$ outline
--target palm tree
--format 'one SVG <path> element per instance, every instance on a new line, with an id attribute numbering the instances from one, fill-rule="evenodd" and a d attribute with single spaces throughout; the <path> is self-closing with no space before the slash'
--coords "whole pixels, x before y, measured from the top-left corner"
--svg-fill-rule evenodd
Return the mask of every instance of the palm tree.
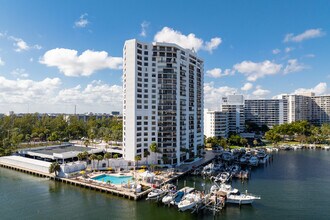
<path id="1" fill-rule="evenodd" d="M 111 153 L 108 152 L 104 154 L 104 159 L 106 159 L 108 163 L 108 168 L 109 166 L 109 159 L 112 158 Z"/>
<path id="2" fill-rule="evenodd" d="M 60 166 L 58 162 L 55 162 L 51 163 L 51 164 L 49 168 L 49 173 L 55 173 L 55 176 L 57 176 L 59 171 L 60 171 L 61 167 L 60 169 Z"/>
<path id="3" fill-rule="evenodd" d="M 141 159 L 141 156 L 137 155 L 138 156 L 134 156 L 136 157 L 134 158 L 136 163 L 136 167 L 138 165 L 138 161 L 142 160 Z"/>
<path id="4" fill-rule="evenodd" d="M 89 139 L 87 139 L 84 141 L 84 145 L 87 147 L 88 147 L 90 143 Z"/>
<path id="5" fill-rule="evenodd" d="M 158 151 L 157 143 L 153 142 L 150 146 L 149 148 L 151 152 L 153 152 L 155 155 L 155 162 L 157 160 L 156 156 L 158 156 L 156 154 Z"/>
<path id="6" fill-rule="evenodd" d="M 97 158 L 98 162 L 98 166 L 99 168 L 99 163 L 102 159 L 103 161 L 103 156 L 102 155 L 98 155 Z"/>
<path id="7" fill-rule="evenodd" d="M 84 159 L 85 157 L 83 153 L 78 153 L 77 156 L 78 160 L 81 161 L 82 161 L 83 157 Z"/>
<path id="8" fill-rule="evenodd" d="M 146 158 L 147 164 L 148 166 L 148 157 L 150 154 L 151 153 L 147 150 L 145 150 L 144 153 L 144 157 Z"/>
<path id="9" fill-rule="evenodd" d="M 30 134 L 26 134 L 25 136 L 25 140 L 28 141 L 29 145 L 30 144 L 31 138 Z"/>
<path id="10" fill-rule="evenodd" d="M 258 142 L 255 138 L 253 141 L 253 145 L 256 146 L 258 145 Z"/>
<path id="11" fill-rule="evenodd" d="M 95 154 L 91 154 L 93 155 L 90 155 L 89 160 L 92 161 L 93 164 L 93 161 L 97 159 L 97 156 Z"/>

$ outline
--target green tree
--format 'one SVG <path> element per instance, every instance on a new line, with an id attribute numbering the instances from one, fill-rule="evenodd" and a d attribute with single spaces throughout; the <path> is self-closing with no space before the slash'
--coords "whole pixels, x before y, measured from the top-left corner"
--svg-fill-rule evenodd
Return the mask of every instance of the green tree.
<path id="1" fill-rule="evenodd" d="M 150 153 L 146 148 L 144 151 L 144 155 L 143 155 L 145 159 L 146 157 L 147 166 L 148 164 L 148 158 L 150 154 Z"/>
<path id="2" fill-rule="evenodd" d="M 97 160 L 97 156 L 95 154 L 91 154 L 93 155 L 90 155 L 89 159 L 92 163 L 92 167 L 93 165 L 95 160 Z"/>
<path id="3" fill-rule="evenodd" d="M 87 147 L 91 144 L 90 143 L 89 139 L 85 139 L 87 140 L 84 140 L 84 144 L 86 148 Z"/>
<path id="4" fill-rule="evenodd" d="M 134 159 L 136 164 L 135 167 L 138 167 L 138 161 L 142 160 L 141 159 L 141 156 L 139 155 L 135 156 Z"/>
<path id="5" fill-rule="evenodd" d="M 266 132 L 265 136 L 266 140 L 268 140 L 275 144 L 276 145 L 280 140 L 281 142 L 281 137 L 280 135 L 275 132 L 277 131 L 272 130 L 268 130 L 270 131 Z"/>
<path id="6" fill-rule="evenodd" d="M 247 139 L 245 138 L 240 138 L 240 142 L 239 140 L 240 146 L 241 146 L 245 147 L 248 143 Z"/>
<path id="7" fill-rule="evenodd" d="M 113 157 L 112 156 L 111 153 L 107 152 L 104 154 L 104 159 L 107 160 L 108 165 L 107 165 L 109 168 L 109 159 Z"/>
<path id="8" fill-rule="evenodd" d="M 102 155 L 98 155 L 97 157 L 98 165 L 98 169 L 99 167 L 99 162 L 103 160 L 103 156 Z"/>
<path id="9" fill-rule="evenodd" d="M 150 151 L 153 153 L 154 153 L 155 157 L 155 162 L 157 162 L 157 157 L 156 159 L 157 155 L 156 152 L 157 154 L 158 150 L 157 143 L 154 142 L 150 144 L 152 145 L 149 146 Z"/>
<path id="10" fill-rule="evenodd" d="M 80 161 L 84 160 L 82 159 L 85 158 L 85 155 L 82 153 L 78 153 L 77 156 L 78 160 Z"/>
<path id="11" fill-rule="evenodd" d="M 256 146 L 258 145 L 258 140 L 254 139 L 253 141 L 253 145 Z"/>
<path id="12" fill-rule="evenodd" d="M 55 173 L 55 176 L 57 176 L 59 171 L 61 170 L 60 166 L 58 162 L 53 162 L 52 164 L 51 162 L 49 169 L 49 173 Z"/>

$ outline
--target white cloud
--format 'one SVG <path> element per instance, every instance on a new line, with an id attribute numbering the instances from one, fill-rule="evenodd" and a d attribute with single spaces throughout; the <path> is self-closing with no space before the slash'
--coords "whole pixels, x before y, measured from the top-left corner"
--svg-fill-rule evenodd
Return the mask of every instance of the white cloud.
<path id="1" fill-rule="evenodd" d="M 266 96 L 271 92 L 268 90 L 262 89 L 261 86 L 257 86 L 255 91 L 253 91 L 252 95 L 253 93 L 253 95 L 258 97 L 261 98 Z"/>
<path id="2" fill-rule="evenodd" d="M 14 41 L 14 46 L 16 47 L 15 51 L 18 52 L 29 50 L 30 48 L 24 40 L 17 38 L 13 39 L 15 42 Z"/>
<path id="3" fill-rule="evenodd" d="M 244 61 L 240 63 L 234 64 L 233 69 L 245 75 L 246 76 L 248 81 L 255 81 L 260 78 L 262 78 L 268 75 L 273 75 L 279 73 L 282 67 L 282 65 L 281 64 L 277 64 L 268 60 L 259 63 L 257 63 L 250 61 Z"/>
<path id="4" fill-rule="evenodd" d="M 208 42 L 205 43 L 205 50 L 211 53 L 212 53 L 214 49 L 215 49 L 220 45 L 222 41 L 221 38 L 217 37 L 216 37 L 214 38 L 213 38 Z"/>
<path id="5" fill-rule="evenodd" d="M 108 113 L 113 110 L 122 111 L 122 99 L 123 95 L 122 90 L 122 86 L 116 85 L 109 85 L 99 81 L 94 81 L 84 86 L 79 85 L 72 88 L 60 88 L 61 84 L 61 80 L 58 78 L 46 78 L 40 81 L 36 81 L 25 79 L 10 80 L 0 76 L 0 108 L 2 112 L 13 110 L 16 112 L 28 112 L 26 111 L 33 112 L 73 113 L 74 105 L 77 105 L 78 111 L 81 112 L 104 112 Z"/>
<path id="6" fill-rule="evenodd" d="M 294 72 L 298 72 L 303 70 L 307 68 L 308 67 L 301 63 L 299 63 L 297 59 L 292 59 L 288 60 L 288 63 L 283 72 L 285 74 L 291 73 Z"/>
<path id="7" fill-rule="evenodd" d="M 297 94 L 313 92 L 314 93 L 317 95 L 321 95 L 326 93 L 327 91 L 327 83 L 323 82 L 321 82 L 313 88 L 308 89 L 304 88 L 300 88 L 295 90 L 294 93 Z"/>
<path id="8" fill-rule="evenodd" d="M 4 66 L 5 64 L 5 60 L 4 62 L 0 56 L 0 66 Z"/>
<path id="9" fill-rule="evenodd" d="M 180 32 L 168 27 L 164 27 L 162 30 L 157 33 L 154 37 L 154 41 L 159 42 L 175 43 L 184 48 L 189 49 L 194 49 L 196 52 L 200 50 L 205 50 L 211 53 L 212 51 L 218 47 L 221 43 L 221 38 L 217 37 L 213 38 L 208 42 L 204 42 L 201 38 L 198 38 L 192 33 L 185 35 Z"/>
<path id="10" fill-rule="evenodd" d="M 245 83 L 243 86 L 242 88 L 241 86 L 241 90 L 246 91 L 251 90 L 253 88 L 253 84 L 248 82 L 249 83 Z"/>
<path id="11" fill-rule="evenodd" d="M 274 54 L 278 54 L 282 51 L 280 49 L 276 48 L 277 49 L 273 49 L 272 52 Z"/>
<path id="12" fill-rule="evenodd" d="M 57 67 L 64 75 L 69 76 L 88 76 L 99 70 L 104 69 L 120 69 L 122 66 L 122 57 L 114 57 L 108 56 L 108 53 L 104 51 L 97 51 L 85 50 L 82 54 L 78 56 L 78 51 L 74 50 L 62 48 L 57 48 L 48 51 L 44 54 L 40 61 L 40 63 L 53 67 Z"/>
<path id="13" fill-rule="evenodd" d="M 30 75 L 26 72 L 26 70 L 22 68 L 17 68 L 11 72 L 11 76 L 12 75 L 19 78 L 26 78 Z"/>
<path id="14" fill-rule="evenodd" d="M 292 33 L 287 34 L 284 39 L 284 42 L 301 42 L 305 40 L 314 38 L 321 37 L 325 35 L 325 32 L 320 28 L 316 29 L 311 29 L 307 30 L 301 34 L 295 35 Z"/>
<path id="15" fill-rule="evenodd" d="M 218 78 L 231 75 L 235 74 L 233 73 L 235 72 L 229 69 L 225 69 L 223 72 L 220 68 L 213 68 L 215 69 L 207 70 L 206 72 L 207 76 L 215 78 Z"/>
<path id="16" fill-rule="evenodd" d="M 97 106 L 102 109 L 116 109 L 121 110 L 122 102 L 123 91 L 122 90 L 122 86 L 116 85 L 109 85 L 104 83 L 100 81 L 93 81 L 84 88 L 79 85 L 75 87 L 61 90 L 55 98 L 55 103 L 60 104 L 77 104 L 86 109 L 90 108 L 92 106 Z M 96 107 L 94 112 L 99 112 Z"/>
<path id="17" fill-rule="evenodd" d="M 87 18 L 88 14 L 86 13 L 84 14 L 82 14 L 79 18 L 79 19 L 75 21 L 74 26 L 78 28 L 83 28 L 85 27 L 90 23 Z"/>
<path id="18" fill-rule="evenodd" d="M 141 29 L 140 36 L 145 37 L 147 36 L 147 28 L 149 27 L 150 23 L 146 21 L 143 21 L 141 24 Z"/>
<path id="19" fill-rule="evenodd" d="M 304 57 L 309 58 L 314 58 L 315 56 L 315 54 L 307 54 L 305 55 L 304 56 Z"/>
<path id="20" fill-rule="evenodd" d="M 294 48 L 292 47 L 286 47 L 285 50 L 286 53 L 288 53 L 294 50 Z"/>
<path id="21" fill-rule="evenodd" d="M 204 83 L 204 104 L 205 108 L 212 109 L 218 109 L 220 106 L 220 100 L 222 96 L 225 96 L 234 94 L 238 92 L 239 91 L 235 88 L 230 87 L 226 86 L 220 87 L 215 87 L 213 82 L 209 82 L 211 83 Z"/>
<path id="22" fill-rule="evenodd" d="M 5 31 L 4 33 L 0 32 L 0 38 L 8 36 L 7 35 L 7 33 Z"/>
<path id="23" fill-rule="evenodd" d="M 83 88 L 79 85 L 73 88 L 61 90 L 56 98 L 57 101 L 62 102 L 74 103 L 79 102 L 89 104 L 104 103 L 108 104 L 113 101 L 117 101 L 117 103 L 122 101 L 122 86 L 114 85 L 111 86 L 100 81 L 94 81 Z"/>
<path id="24" fill-rule="evenodd" d="M 49 103 L 49 99 L 53 94 L 56 89 L 60 86 L 61 82 L 60 78 L 45 78 L 44 80 L 40 81 L 27 80 L 27 79 L 23 80 L 19 79 L 15 80 L 9 80 L 4 77 L 0 76 L 0 102 L 1 104 L 24 103 L 42 103 L 46 104 Z"/>
<path id="25" fill-rule="evenodd" d="M 13 40 L 11 41 L 14 41 L 14 44 L 13 44 L 15 48 L 14 50 L 17 52 L 27 51 L 31 49 L 35 49 L 39 50 L 43 48 L 39 45 L 38 44 L 34 45 L 31 46 L 26 43 L 23 39 L 11 36 L 7 39 Z"/>

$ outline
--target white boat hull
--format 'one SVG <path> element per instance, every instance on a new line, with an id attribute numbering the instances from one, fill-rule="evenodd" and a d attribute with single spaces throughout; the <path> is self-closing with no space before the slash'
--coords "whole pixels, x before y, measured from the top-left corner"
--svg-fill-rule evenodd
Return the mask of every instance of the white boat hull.
<path id="1" fill-rule="evenodd" d="M 227 195 L 226 203 L 242 205 L 247 204 L 252 204 L 256 199 L 260 199 L 260 197 L 258 197 L 250 195 L 238 195 L 240 196 L 233 195 L 229 195 L 228 197 Z"/>
<path id="2" fill-rule="evenodd" d="M 189 203 L 184 203 L 180 204 L 179 202 L 178 207 L 179 211 L 184 211 L 194 208 L 196 206 L 196 202 L 193 202 Z"/>
<path id="3" fill-rule="evenodd" d="M 254 199 L 242 200 L 231 199 L 227 199 L 226 202 L 226 203 L 243 205 L 246 204 L 252 204 L 254 201 Z"/>

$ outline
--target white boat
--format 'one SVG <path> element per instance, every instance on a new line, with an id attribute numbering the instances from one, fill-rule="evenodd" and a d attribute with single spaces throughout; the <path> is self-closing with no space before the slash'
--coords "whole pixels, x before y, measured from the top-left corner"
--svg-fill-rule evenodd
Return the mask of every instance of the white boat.
<path id="1" fill-rule="evenodd" d="M 211 177 L 210 179 L 217 182 L 225 183 L 230 180 L 231 174 L 228 172 L 223 172 L 221 173 L 215 177 Z"/>
<path id="2" fill-rule="evenodd" d="M 184 211 L 195 208 L 198 205 L 202 202 L 202 198 L 200 193 L 192 193 L 185 195 L 183 199 L 179 202 L 178 207 L 179 211 Z"/>
<path id="3" fill-rule="evenodd" d="M 254 166 L 258 166 L 259 162 L 258 158 L 256 156 L 252 156 L 249 160 L 249 165 Z"/>
<path id="4" fill-rule="evenodd" d="M 233 160 L 233 156 L 232 152 L 228 151 L 225 151 L 224 153 L 223 151 L 222 158 L 224 161 L 229 161 Z"/>
<path id="5" fill-rule="evenodd" d="M 158 199 L 164 196 L 167 192 L 167 191 L 160 189 L 153 189 L 152 191 L 148 193 L 147 198 L 147 200 L 152 199 Z"/>
<path id="6" fill-rule="evenodd" d="M 239 165 L 236 164 L 232 166 L 231 167 L 230 169 L 232 174 L 234 174 L 238 173 L 241 169 Z"/>
<path id="7" fill-rule="evenodd" d="M 269 155 L 264 152 L 266 151 L 261 150 L 256 154 L 258 155 L 256 155 L 259 161 L 259 163 L 264 164 L 268 161 L 269 157 Z"/>
<path id="8" fill-rule="evenodd" d="M 257 196 L 245 194 L 241 194 L 238 192 L 236 193 L 228 193 L 226 199 L 226 203 L 235 204 L 243 205 L 246 204 L 251 204 L 256 200 L 261 198 Z"/>
<path id="9" fill-rule="evenodd" d="M 171 205 L 178 205 L 181 200 L 182 200 L 184 196 L 194 191 L 195 189 L 191 187 L 185 187 L 176 192 L 172 198 L 172 200 L 170 202 Z"/>
<path id="10" fill-rule="evenodd" d="M 211 163 L 209 164 L 203 168 L 202 172 L 200 173 L 205 176 L 210 176 L 212 175 L 221 169 L 221 164 L 217 164 Z"/>
<path id="11" fill-rule="evenodd" d="M 239 160 L 241 164 L 247 164 L 249 160 L 249 157 L 243 155 L 240 159 L 241 160 Z"/>
<path id="12" fill-rule="evenodd" d="M 170 204 L 171 200 L 172 202 L 173 200 L 174 199 L 176 195 L 178 195 L 179 192 L 174 192 L 176 193 L 169 193 L 165 196 L 162 198 L 162 203 L 167 204 L 165 205 Z"/>
<path id="13" fill-rule="evenodd" d="M 226 194 L 233 193 L 237 193 L 239 192 L 238 189 L 234 188 L 230 185 L 226 184 L 222 184 L 218 185 L 216 182 L 215 184 L 211 186 L 210 191 L 212 193 L 214 193 L 218 191 L 224 192 Z"/>

